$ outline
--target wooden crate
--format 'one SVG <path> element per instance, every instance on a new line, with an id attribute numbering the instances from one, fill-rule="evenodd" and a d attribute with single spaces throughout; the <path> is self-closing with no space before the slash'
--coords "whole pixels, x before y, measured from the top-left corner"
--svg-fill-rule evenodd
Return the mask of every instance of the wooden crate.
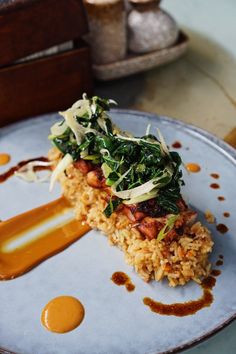
<path id="1" fill-rule="evenodd" d="M 88 28 L 82 0 L 3 0 L 0 4 L 0 41 L 2 49 L 0 55 L 0 126 L 31 116 L 53 111 L 66 109 L 85 92 L 92 95 L 92 73 L 89 48 L 79 37 L 88 32 Z M 76 44 L 74 48 L 64 52 L 39 59 L 15 63 L 24 57 L 62 43 L 71 39 Z"/>
<path id="2" fill-rule="evenodd" d="M 79 38 L 88 31 L 88 27 L 82 1 L 76 0 L 13 0 L 9 1 L 3 0 L 0 4 L 0 41 L 2 49 L 0 55 L 0 65 L 8 64 L 16 60 L 24 57 L 28 55 L 75 38 Z"/>
<path id="3" fill-rule="evenodd" d="M 27 117 L 49 112 L 66 109 L 85 92 L 92 95 L 92 84 L 91 69 L 89 51 L 85 45 L 81 47 L 67 52 L 26 63 L 19 64 L 4 68 L 0 70 L 0 125 L 4 125 Z"/>

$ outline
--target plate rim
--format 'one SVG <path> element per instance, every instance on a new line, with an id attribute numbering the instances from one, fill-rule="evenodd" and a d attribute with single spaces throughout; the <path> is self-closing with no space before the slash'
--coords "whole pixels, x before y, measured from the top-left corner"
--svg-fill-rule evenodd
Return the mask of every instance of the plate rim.
<path id="1" fill-rule="evenodd" d="M 109 112 L 121 115 L 130 115 L 142 117 L 147 117 L 153 120 L 160 120 L 174 125 L 178 128 L 182 128 L 187 129 L 203 137 L 209 143 L 231 160 L 232 163 L 236 165 L 236 150 L 227 143 L 212 133 L 209 132 L 192 124 L 186 123 L 176 118 L 172 118 L 164 115 L 160 115 L 139 110 L 128 109 L 118 108 L 114 108 Z M 236 318 L 236 312 L 225 320 L 217 325 L 216 327 L 202 335 L 194 339 L 182 344 L 178 346 L 173 347 L 165 351 L 160 352 L 156 351 L 149 352 L 149 354 L 172 354 L 192 348 L 206 340 L 212 337 L 231 324 Z M 19 128 L 23 124 L 29 124 L 36 119 L 42 119 L 43 117 L 56 115 L 58 112 L 51 112 L 49 113 L 32 117 L 0 127 L 0 138 L 2 133 L 9 131 L 10 132 L 14 127 Z M 0 354 L 18 354 L 18 353 L 2 347 L 0 345 Z"/>

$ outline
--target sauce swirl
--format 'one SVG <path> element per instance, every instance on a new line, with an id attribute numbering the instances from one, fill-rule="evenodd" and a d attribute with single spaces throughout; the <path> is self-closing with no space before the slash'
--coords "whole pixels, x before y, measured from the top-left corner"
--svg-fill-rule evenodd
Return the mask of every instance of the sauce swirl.
<path id="1" fill-rule="evenodd" d="M 71 331 L 80 325 L 84 318 L 85 311 L 83 306 L 79 300 L 71 296 L 60 296 L 51 300 L 45 307 L 42 312 L 41 319 L 41 323 L 50 331 L 58 333 L 65 333 Z"/>
<path id="2" fill-rule="evenodd" d="M 207 289 L 204 289 L 202 297 L 197 300 L 187 302 L 183 303 L 165 304 L 153 300 L 147 297 L 143 299 L 144 304 L 150 307 L 151 311 L 162 315 L 175 316 L 182 317 L 194 314 L 200 310 L 205 307 L 209 307 L 213 301 L 213 296 L 211 292 Z"/>
<path id="3" fill-rule="evenodd" d="M 131 281 L 128 275 L 123 272 L 116 272 L 112 275 L 111 279 L 115 284 L 119 286 L 124 285 L 129 292 L 134 291 L 135 287 L 135 286 Z"/>
<path id="4" fill-rule="evenodd" d="M 224 211 L 223 216 L 227 218 L 230 217 L 230 213 L 229 212 L 225 212 Z"/>
<path id="5" fill-rule="evenodd" d="M 6 181 L 9 178 L 14 175 L 14 173 L 18 171 L 20 168 L 24 166 L 30 162 L 36 161 L 47 162 L 48 162 L 48 158 L 44 157 L 38 157 L 36 158 L 30 159 L 19 162 L 18 164 L 10 168 L 9 170 L 2 174 L 0 174 L 0 183 L 2 183 Z M 34 171 L 50 170 L 52 168 L 49 166 L 35 166 L 34 169 Z"/>
<path id="6" fill-rule="evenodd" d="M 157 313 L 161 315 L 175 316 L 182 317 L 194 314 L 205 307 L 209 307 L 213 301 L 212 288 L 215 286 L 216 280 L 213 276 L 212 272 L 211 275 L 206 278 L 202 280 L 201 286 L 203 290 L 203 294 L 199 299 L 181 303 L 166 304 L 159 302 L 147 297 L 143 298 L 143 303 L 149 307 L 151 311 Z M 217 271 L 217 275 L 219 275 L 218 273 Z"/>

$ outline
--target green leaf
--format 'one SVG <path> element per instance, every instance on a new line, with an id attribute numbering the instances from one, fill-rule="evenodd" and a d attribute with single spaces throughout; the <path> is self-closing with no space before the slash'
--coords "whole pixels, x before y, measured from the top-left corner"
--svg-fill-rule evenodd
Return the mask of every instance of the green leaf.
<path id="1" fill-rule="evenodd" d="M 122 202 L 122 200 L 118 198 L 117 199 L 113 199 L 111 198 L 107 206 L 104 210 L 103 212 L 108 219 L 111 215 L 117 208 Z"/>
<path id="2" fill-rule="evenodd" d="M 157 241 L 160 241 L 164 239 L 167 235 L 173 228 L 175 223 L 179 216 L 179 214 L 177 215 L 173 215 L 169 217 L 168 218 L 167 222 L 164 226 L 160 231 L 158 234 L 157 239 Z"/>

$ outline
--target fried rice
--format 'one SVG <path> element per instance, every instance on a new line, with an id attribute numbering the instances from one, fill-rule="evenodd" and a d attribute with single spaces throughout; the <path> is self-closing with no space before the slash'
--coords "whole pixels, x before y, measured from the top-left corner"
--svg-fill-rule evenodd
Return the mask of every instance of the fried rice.
<path id="1" fill-rule="evenodd" d="M 64 196 L 69 200 L 74 209 L 76 219 L 87 223 L 91 228 L 99 230 L 108 237 L 110 244 L 118 246 L 124 253 L 126 262 L 131 265 L 144 281 L 156 280 L 157 281 L 167 278 L 170 286 L 183 285 L 192 279 L 200 284 L 202 278 L 208 275 L 211 267 L 208 258 L 213 246 L 213 242 L 209 230 L 199 222 L 185 226 L 182 235 L 174 238 L 168 242 L 165 240 L 159 241 L 156 239 L 149 240 L 144 238 L 142 234 L 122 211 L 115 211 L 108 219 L 103 212 L 107 204 L 106 197 L 104 190 L 91 187 L 87 182 L 85 176 L 72 164 L 61 174 L 59 179 Z M 55 147 L 49 151 L 49 159 L 55 162 L 55 166 L 60 160 L 60 153 Z"/>

